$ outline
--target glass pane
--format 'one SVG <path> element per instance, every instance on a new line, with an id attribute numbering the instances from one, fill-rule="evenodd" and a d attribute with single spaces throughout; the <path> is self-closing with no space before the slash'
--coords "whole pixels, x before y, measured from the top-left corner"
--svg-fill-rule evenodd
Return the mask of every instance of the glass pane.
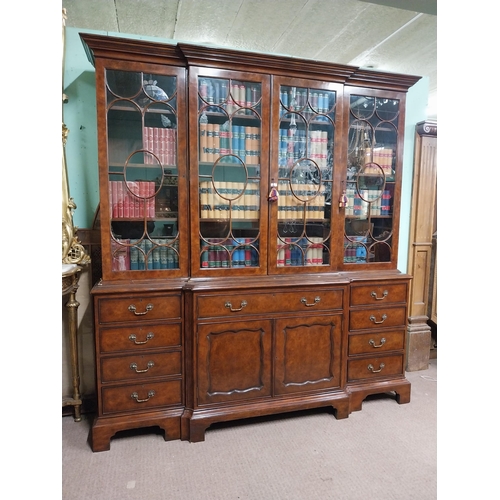
<path id="1" fill-rule="evenodd" d="M 280 90 L 280 135 L 278 161 L 279 165 L 277 186 L 278 201 L 277 267 L 296 266 L 327 265 L 331 263 L 331 236 L 330 213 L 333 171 L 333 149 L 335 129 L 335 108 L 336 92 L 281 85 Z"/>
<path id="2" fill-rule="evenodd" d="M 397 132 L 399 112 L 399 101 L 395 100 L 353 95 L 350 101 L 350 111 L 347 175 L 345 193 L 348 201 L 345 210 L 344 263 L 390 262 L 392 257 L 393 211 L 392 207 L 395 187 Z"/>
<path id="3" fill-rule="evenodd" d="M 179 268 L 178 200 L 176 79 L 170 76 L 145 74 L 138 72 L 108 70 L 106 74 L 107 88 L 107 117 L 109 181 L 110 231 L 112 254 L 112 271 L 141 271 Z"/>
<path id="4" fill-rule="evenodd" d="M 259 83 L 245 82 L 228 79 L 200 78 L 198 82 L 199 122 L 199 175 L 200 265 L 201 269 L 244 267 L 260 267 L 259 239 L 260 205 L 260 189 L 261 87 Z"/>

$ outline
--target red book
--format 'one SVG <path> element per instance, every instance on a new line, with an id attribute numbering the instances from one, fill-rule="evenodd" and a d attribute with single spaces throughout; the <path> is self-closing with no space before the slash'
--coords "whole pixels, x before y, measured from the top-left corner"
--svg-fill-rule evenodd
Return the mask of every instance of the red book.
<path id="1" fill-rule="evenodd" d="M 149 217 L 153 219 L 154 219 L 155 215 L 155 196 L 154 198 L 155 192 L 155 182 L 153 181 L 149 183 L 149 195 L 150 197 L 148 201 L 149 211 Z"/>
<path id="2" fill-rule="evenodd" d="M 160 147 L 159 142 L 159 128 L 155 127 L 152 128 L 153 132 L 153 144 L 152 151 L 157 157 L 159 154 Z"/>
<path id="3" fill-rule="evenodd" d="M 149 146 L 149 127 L 144 126 L 146 127 L 143 127 L 143 148 L 144 150 L 148 150 Z M 145 153 L 144 154 L 144 163 L 147 164 L 149 163 L 149 157 L 150 156 Z"/>
<path id="4" fill-rule="evenodd" d="M 124 189 L 123 182 L 118 180 L 117 185 L 117 196 L 118 214 L 118 218 L 123 218 L 123 203 Z"/>
<path id="5" fill-rule="evenodd" d="M 171 132 L 171 150 L 172 160 L 171 164 L 176 166 L 177 162 L 177 155 L 176 151 L 177 137 L 177 133 L 176 129 L 172 129 Z"/>
<path id="6" fill-rule="evenodd" d="M 129 190 L 127 184 L 125 182 L 121 185 L 123 185 L 123 214 L 124 218 L 129 218 L 130 216 L 130 204 L 131 202 Z"/>
<path id="7" fill-rule="evenodd" d="M 130 217 L 133 218 L 139 218 L 139 205 L 140 201 L 138 197 L 139 195 L 139 189 L 138 184 L 139 183 L 130 181 L 129 183 L 128 181 L 129 188 L 131 192 L 131 200 Z M 132 205 L 133 207 L 133 212 L 132 209 Z"/>
<path id="8" fill-rule="evenodd" d="M 117 205 L 115 210 L 116 190 L 116 186 L 115 181 L 110 181 L 109 184 L 109 202 L 110 214 L 111 218 L 116 218 L 117 216 Z"/>
<path id="9" fill-rule="evenodd" d="M 139 218 L 143 218 L 145 214 L 145 205 L 147 200 L 146 199 L 148 194 L 148 190 L 145 182 L 143 181 L 138 181 L 139 189 Z"/>
<path id="10" fill-rule="evenodd" d="M 163 128 L 159 128 L 159 158 L 162 165 L 166 163 L 166 135 L 167 129 Z"/>

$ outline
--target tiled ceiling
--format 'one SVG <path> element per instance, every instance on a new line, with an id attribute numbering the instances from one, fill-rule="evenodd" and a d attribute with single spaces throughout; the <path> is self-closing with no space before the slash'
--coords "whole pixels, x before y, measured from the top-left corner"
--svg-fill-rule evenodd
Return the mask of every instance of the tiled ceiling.
<path id="1" fill-rule="evenodd" d="M 66 26 L 89 30 L 94 30 L 161 38 L 194 43 L 210 44 L 244 50 L 272 53 L 364 67 L 370 67 L 378 70 L 429 77 L 429 96 L 427 119 L 437 119 L 437 0 L 184 0 L 62 0 L 62 6 L 67 12 Z"/>

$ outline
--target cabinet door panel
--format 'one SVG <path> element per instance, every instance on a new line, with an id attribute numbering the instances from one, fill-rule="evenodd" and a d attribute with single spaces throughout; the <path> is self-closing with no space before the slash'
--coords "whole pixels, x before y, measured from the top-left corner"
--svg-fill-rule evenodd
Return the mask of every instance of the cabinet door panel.
<path id="1" fill-rule="evenodd" d="M 190 127 L 192 140 L 191 155 L 196 161 L 191 178 L 191 205 L 193 221 L 191 270 L 193 275 L 262 274 L 266 272 L 267 185 L 269 130 L 269 76 L 260 74 L 193 68 L 190 72 L 190 108 L 198 111 Z"/>
<path id="2" fill-rule="evenodd" d="M 199 324 L 198 337 L 198 401 L 200 405 L 212 403 L 246 400 L 271 396 L 271 341 L 272 321 L 248 321 L 223 324 Z"/>
<path id="3" fill-rule="evenodd" d="M 346 91 L 349 107 L 345 110 L 348 128 L 345 144 L 347 148 L 347 160 L 343 199 L 342 203 L 344 212 L 344 267 L 374 265 L 392 268 L 396 267 L 401 179 L 405 95 L 403 93 L 375 91 L 362 88 L 351 88 Z"/>
<path id="4" fill-rule="evenodd" d="M 341 386 L 341 367 L 340 362 L 341 350 L 342 316 L 321 316 L 319 317 L 291 318 L 277 320 L 276 325 L 275 394 L 285 394 L 335 388 Z"/>
<path id="5" fill-rule="evenodd" d="M 340 152 L 340 136 L 337 132 L 340 128 L 342 112 L 341 86 L 332 82 L 274 76 L 273 81 L 273 105 L 271 178 L 275 184 L 271 186 L 276 195 L 270 207 L 271 219 L 269 249 L 270 274 L 282 274 L 332 269 L 336 267 L 338 259 L 336 255 L 341 229 L 333 219 L 333 208 L 337 206 L 339 187 L 334 181 Z"/>
<path id="6" fill-rule="evenodd" d="M 114 61 L 97 70 L 104 72 L 98 79 L 103 88 L 97 90 L 104 95 L 104 99 L 98 99 L 98 117 L 100 129 L 101 179 L 101 219 L 103 262 L 103 278 L 108 279 L 133 279 L 183 276 L 187 274 L 187 260 L 182 257 L 187 254 L 187 234 L 186 213 L 179 212 L 179 206 L 186 204 L 185 152 L 181 149 L 186 126 L 185 81 L 186 70 L 182 69 L 137 64 L 133 67 Z"/>

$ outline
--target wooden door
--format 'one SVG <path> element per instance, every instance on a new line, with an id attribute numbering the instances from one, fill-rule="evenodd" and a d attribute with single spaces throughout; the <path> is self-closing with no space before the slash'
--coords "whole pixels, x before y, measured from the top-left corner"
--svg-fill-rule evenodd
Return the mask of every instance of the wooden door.
<path id="1" fill-rule="evenodd" d="M 341 362 L 342 316 L 338 315 L 316 316 L 296 317 L 276 320 L 275 357 L 275 375 L 274 390 L 277 395 L 312 391 L 326 389 L 330 389 L 341 386 Z"/>
<path id="2" fill-rule="evenodd" d="M 197 373 L 198 382 L 197 387 L 197 400 L 199 406 L 212 403 L 233 402 L 271 396 L 271 350 L 272 322 L 268 320 L 254 320 L 227 323 L 207 324 L 200 324 L 198 328 Z"/>

